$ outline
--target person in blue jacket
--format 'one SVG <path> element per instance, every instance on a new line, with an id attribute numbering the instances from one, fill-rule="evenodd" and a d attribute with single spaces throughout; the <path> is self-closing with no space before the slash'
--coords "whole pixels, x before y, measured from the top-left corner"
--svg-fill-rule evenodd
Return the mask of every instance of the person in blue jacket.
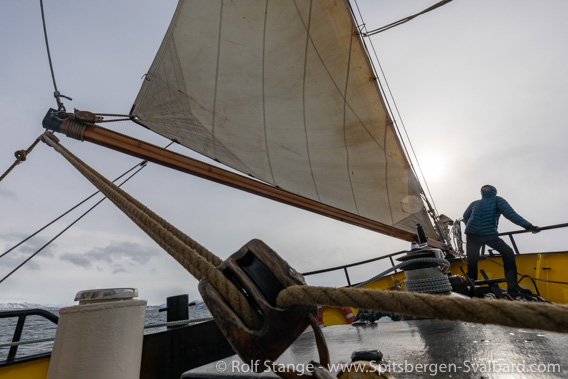
<path id="1" fill-rule="evenodd" d="M 483 245 L 487 245 L 500 253 L 503 259 L 505 276 L 507 282 L 508 292 L 527 292 L 517 285 L 517 271 L 514 251 L 502 239 L 498 237 L 498 227 L 499 217 L 502 215 L 512 222 L 522 227 L 535 233 L 539 232 L 539 227 L 533 225 L 518 214 L 514 210 L 504 198 L 497 196 L 497 190 L 494 186 L 488 185 L 484 185 L 481 189 L 482 198 L 471 203 L 464 213 L 463 220 L 466 225 L 465 233 L 467 237 L 467 243 L 466 247 L 468 272 L 467 275 L 473 280 L 477 280 L 478 273 L 477 272 L 480 250 Z"/>

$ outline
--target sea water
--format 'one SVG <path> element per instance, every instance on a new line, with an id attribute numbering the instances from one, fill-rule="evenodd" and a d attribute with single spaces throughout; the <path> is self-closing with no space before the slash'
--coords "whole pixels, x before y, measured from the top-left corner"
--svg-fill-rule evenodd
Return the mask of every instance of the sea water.
<path id="1" fill-rule="evenodd" d="M 27 316 L 20 340 L 25 341 L 45 339 L 51 339 L 51 341 L 19 345 L 16 357 L 19 358 L 34 354 L 38 354 L 52 351 L 56 328 L 57 325 L 41 316 L 34 315 L 32 316 Z M 155 333 L 166 330 L 166 326 L 148 327 L 149 326 L 164 324 L 166 323 L 166 312 L 160 312 L 158 307 L 148 307 L 146 311 L 145 329 L 143 334 Z M 16 327 L 18 321 L 17 317 L 0 319 L 0 345 L 11 343 Z M 211 317 L 209 311 L 205 309 L 190 307 L 189 316 L 190 320 L 207 318 Z M 6 360 L 10 347 L 0 347 L 0 363 Z M 48 311 L 59 317 L 59 311 L 51 309 Z"/>

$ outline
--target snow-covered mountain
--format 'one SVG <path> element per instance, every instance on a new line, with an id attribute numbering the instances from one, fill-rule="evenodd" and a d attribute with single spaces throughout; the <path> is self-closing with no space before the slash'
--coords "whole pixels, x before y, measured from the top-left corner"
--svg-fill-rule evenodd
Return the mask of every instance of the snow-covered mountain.
<path id="1" fill-rule="evenodd" d="M 62 307 L 63 306 L 53 305 L 46 305 L 33 303 L 21 302 L 9 302 L 5 303 L 0 303 L 0 310 L 13 310 L 32 309 L 37 308 L 49 310 L 56 310 Z"/>
<path id="2" fill-rule="evenodd" d="M 208 309 L 204 302 L 201 300 L 195 300 L 189 303 L 195 303 L 194 305 L 190 305 L 190 308 L 191 309 L 195 309 L 206 310 Z"/>

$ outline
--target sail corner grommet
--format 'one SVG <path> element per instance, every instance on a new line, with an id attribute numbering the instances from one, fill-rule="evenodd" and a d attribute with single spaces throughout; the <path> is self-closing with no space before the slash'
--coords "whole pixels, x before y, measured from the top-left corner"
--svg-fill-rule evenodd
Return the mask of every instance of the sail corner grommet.
<path id="1" fill-rule="evenodd" d="M 277 307 L 276 301 L 279 291 L 294 285 L 306 285 L 303 276 L 297 272 L 275 252 L 263 242 L 255 239 L 249 242 L 217 267 L 246 297 L 249 303 L 260 317 L 260 324 L 255 327 L 247 326 L 239 316 L 205 277 L 199 283 L 199 289 L 204 301 L 219 327 L 233 348 L 244 362 L 251 363 L 251 369 L 265 370 L 265 362 L 274 361 L 297 339 L 310 324 L 310 316 L 315 315 L 316 307 L 312 305 L 295 305 L 285 309 Z"/>

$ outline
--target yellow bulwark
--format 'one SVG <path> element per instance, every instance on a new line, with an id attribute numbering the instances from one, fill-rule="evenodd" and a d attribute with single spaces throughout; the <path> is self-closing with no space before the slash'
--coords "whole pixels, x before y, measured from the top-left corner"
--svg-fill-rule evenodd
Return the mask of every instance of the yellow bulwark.
<path id="1" fill-rule="evenodd" d="M 568 252 L 556 252 L 554 253 L 541 253 L 516 255 L 516 260 L 518 272 L 518 278 L 520 286 L 530 290 L 534 293 L 539 293 L 541 297 L 551 302 L 559 304 L 568 304 L 568 287 L 566 278 L 566 274 L 568 267 Z M 479 269 L 483 269 L 490 278 L 503 278 L 503 265 L 501 257 L 489 257 L 479 262 Z M 455 262 L 450 269 L 453 275 L 461 272 Z M 506 288 L 505 284 L 501 282 L 500 287 Z M 534 285 L 532 280 L 529 278 L 534 278 Z M 466 269 L 463 262 L 461 265 Z M 527 276 L 522 278 L 523 274 Z"/>
<path id="2" fill-rule="evenodd" d="M 0 379 L 44 379 L 47 377 L 49 365 L 49 357 L 42 358 L 33 360 L 8 366 L 0 367 Z"/>
<path id="3" fill-rule="evenodd" d="M 554 253 L 540 253 L 516 255 L 519 283 L 521 287 L 531 290 L 534 294 L 539 294 L 543 298 L 553 303 L 562 304 L 568 304 L 568 286 L 566 279 L 566 273 L 568 269 L 568 252 L 556 252 Z M 406 276 L 402 271 L 374 281 L 362 287 L 366 289 L 389 290 L 405 290 L 404 281 Z M 490 279 L 504 278 L 503 261 L 500 256 L 492 257 L 485 256 L 485 259 L 481 258 L 478 265 L 478 269 L 483 269 Z M 344 324 L 348 322 L 342 311 L 338 308 L 326 307 L 322 313 L 321 318 L 325 326 Z M 448 272 L 452 275 L 462 275 L 460 265 L 466 273 L 468 271 L 465 262 L 459 261 L 453 261 Z M 506 288 L 506 283 L 500 283 L 499 287 Z M 353 313 L 357 315 L 358 309 L 353 308 Z"/>

